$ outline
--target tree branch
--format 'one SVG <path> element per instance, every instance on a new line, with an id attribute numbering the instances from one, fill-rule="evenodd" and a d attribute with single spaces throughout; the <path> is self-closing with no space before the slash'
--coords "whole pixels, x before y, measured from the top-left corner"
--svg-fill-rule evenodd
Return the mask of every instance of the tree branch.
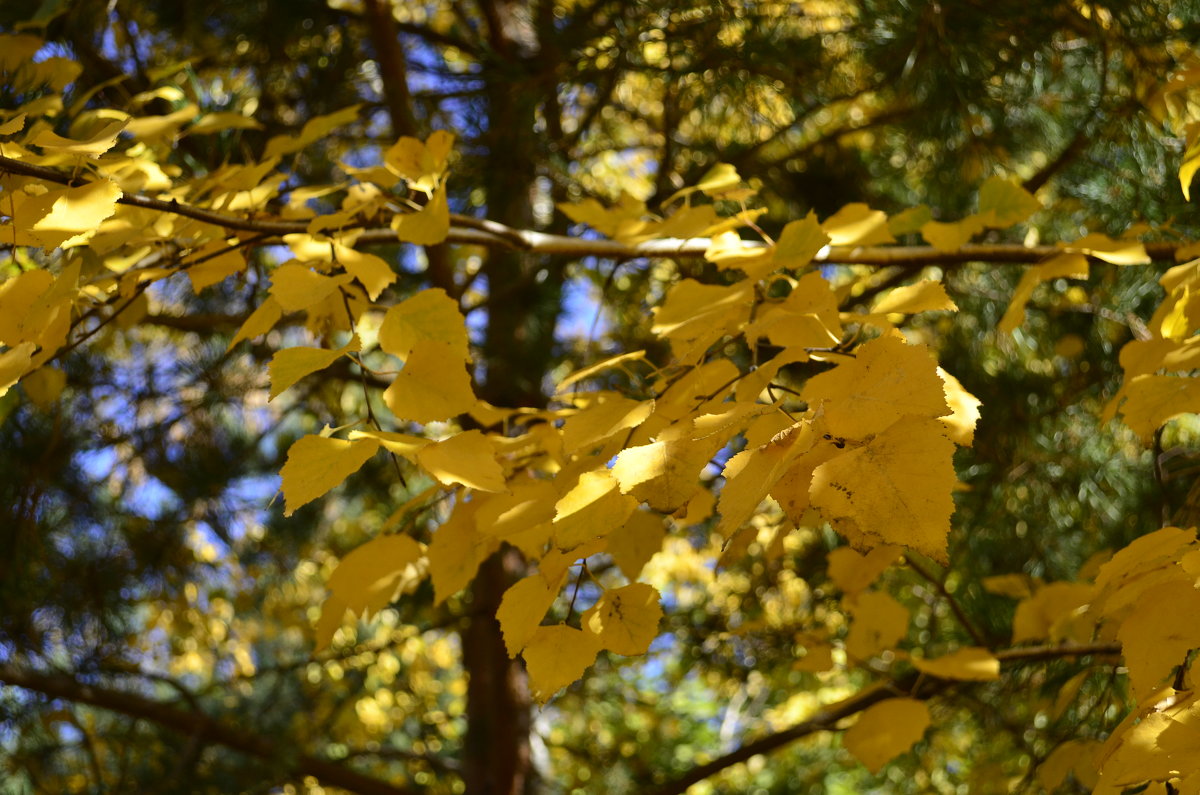
<path id="1" fill-rule="evenodd" d="M 451 213 L 447 242 L 523 251 L 537 254 L 603 258 L 620 260 L 653 257 L 676 258 L 702 258 L 712 242 L 709 238 L 667 238 L 634 243 L 604 239 L 589 239 L 517 229 L 492 221 Z M 941 251 L 928 246 L 828 247 L 811 260 L 813 265 L 839 265 L 894 266 L 913 268 L 935 265 L 951 267 L 973 262 L 988 262 L 996 264 L 1035 264 L 1062 253 L 1064 248 L 1049 245 L 1027 246 L 1020 244 L 969 244 L 953 250 Z M 127 192 L 118 199 L 118 203 L 187 217 L 229 230 L 253 232 L 266 235 L 308 234 L 308 222 L 239 217 L 174 201 L 165 201 Z M 86 184 L 88 180 L 70 177 L 51 169 L 0 156 L 0 173 L 20 174 L 60 185 L 75 186 Z M 402 242 L 390 227 L 347 227 L 347 231 L 358 231 L 357 243 L 363 245 L 393 244 Z M 1190 245 L 1190 241 L 1144 243 L 1145 250 L 1152 260 L 1173 261 L 1178 250 Z M 766 248 L 765 242 L 746 241 L 747 249 Z"/>
<path id="2" fill-rule="evenodd" d="M 411 795 L 412 791 L 359 773 L 340 764 L 303 754 L 292 757 L 283 744 L 244 730 L 228 726 L 201 712 L 188 712 L 167 704 L 130 693 L 88 685 L 66 675 L 39 673 L 8 664 L 0 664 L 0 682 L 78 704 L 86 704 L 119 713 L 137 719 L 147 720 L 188 737 L 196 737 L 199 741 L 213 743 L 253 756 L 278 762 L 282 759 L 293 758 L 291 775 L 315 777 L 325 784 L 339 787 L 364 795 Z"/>
<path id="3" fill-rule="evenodd" d="M 820 710 L 811 717 L 792 726 L 754 741 L 695 769 L 654 791 L 654 795 L 682 795 L 691 786 L 755 756 L 776 750 L 794 741 L 815 733 L 835 729 L 839 722 L 887 699 L 899 696 L 926 700 L 959 683 L 952 680 L 940 679 L 914 671 L 897 681 L 879 683 Z M 1023 647 L 1001 650 L 993 655 L 1003 663 L 1017 663 L 1079 656 L 1120 654 L 1120 644 L 1099 644 Z"/>

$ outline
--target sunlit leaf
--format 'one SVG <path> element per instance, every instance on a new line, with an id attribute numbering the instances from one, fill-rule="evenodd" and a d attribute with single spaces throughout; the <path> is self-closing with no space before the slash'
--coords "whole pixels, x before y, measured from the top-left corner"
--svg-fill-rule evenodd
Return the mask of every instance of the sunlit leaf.
<path id="1" fill-rule="evenodd" d="M 874 705 L 863 711 L 858 720 L 844 735 L 843 744 L 872 773 L 878 773 L 890 761 L 908 750 L 922 738 L 931 721 L 929 710 L 924 702 L 909 698 L 891 698 Z"/>
<path id="2" fill-rule="evenodd" d="M 313 435 L 307 435 L 296 441 L 289 449 L 287 459 L 280 472 L 285 503 L 285 516 L 289 516 L 301 506 L 318 498 L 341 483 L 360 468 L 378 449 L 378 442 L 370 439 L 344 440 Z"/>

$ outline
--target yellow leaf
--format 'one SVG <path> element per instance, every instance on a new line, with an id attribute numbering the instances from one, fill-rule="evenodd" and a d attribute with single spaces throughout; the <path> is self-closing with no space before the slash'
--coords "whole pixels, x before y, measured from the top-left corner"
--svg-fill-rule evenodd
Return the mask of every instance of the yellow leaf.
<path id="1" fill-rule="evenodd" d="M 1046 262 L 1029 268 L 1023 273 L 1007 309 L 998 326 L 999 331 L 1010 333 L 1024 321 L 1026 306 L 1037 286 L 1044 282 L 1060 278 L 1086 279 L 1090 269 L 1085 255 L 1068 253 L 1055 256 Z"/>
<path id="2" fill-rule="evenodd" d="M 868 591 L 856 595 L 851 603 L 852 622 L 846 640 L 846 651 L 854 660 L 865 662 L 880 652 L 894 648 L 906 635 L 910 618 L 908 611 L 901 604 L 888 594 L 875 591 Z"/>
<path id="3" fill-rule="evenodd" d="M 82 234 L 94 232 L 104 220 L 114 215 L 117 201 L 124 193 L 110 180 L 97 180 L 78 187 L 51 191 L 36 200 L 40 203 L 49 203 L 48 212 L 29 227 L 29 232 L 46 249 L 55 248 Z M 24 205 L 28 213 L 32 201 Z M 22 219 L 17 216 L 15 223 L 21 223 Z"/>
<path id="4" fill-rule="evenodd" d="M 774 305 L 767 305 L 759 310 L 757 319 L 745 327 L 746 339 L 753 341 L 765 335 L 773 345 L 788 348 L 828 348 L 839 343 L 842 332 L 836 296 L 827 281 L 819 272 L 813 271 L 800 278 L 784 301 Z"/>
<path id="5" fill-rule="evenodd" d="M 558 497 L 551 481 L 526 477 L 512 482 L 510 493 L 492 498 L 482 505 L 476 515 L 477 529 L 483 534 L 511 541 L 512 537 L 542 525 L 548 526 L 554 520 L 554 505 Z"/>
<path id="6" fill-rule="evenodd" d="M 404 367 L 383 395 L 386 404 L 398 420 L 409 420 L 421 423 L 445 420 L 469 411 L 476 402 L 463 356 L 451 345 L 444 342 L 420 341 L 412 348 Z"/>
<path id="7" fill-rule="evenodd" d="M 31 359 L 37 346 L 31 342 L 23 342 L 13 347 L 0 353 L 0 396 L 2 396 L 28 372 L 32 366 Z"/>
<path id="8" fill-rule="evenodd" d="M 1020 574 L 1007 574 L 982 578 L 981 583 L 986 592 L 1015 599 L 1022 599 L 1032 595 L 1032 580 L 1028 575 Z"/>
<path id="9" fill-rule="evenodd" d="M 1171 419 L 1183 414 L 1200 412 L 1200 379 L 1167 375 L 1138 375 L 1123 385 L 1124 401 L 1119 408 L 1125 424 L 1145 441 L 1149 441 L 1157 430 Z"/>
<path id="10" fill-rule="evenodd" d="M 229 276 L 242 271 L 246 266 L 246 259 L 242 251 L 222 241 L 216 241 L 204 247 L 193 256 L 200 261 L 187 267 L 186 272 L 192 284 L 193 291 L 197 293 L 209 286 L 219 283 Z"/>
<path id="11" fill-rule="evenodd" d="M 293 443 L 288 452 L 287 460 L 280 472 L 285 503 L 285 516 L 289 516 L 301 506 L 321 496 L 341 483 L 360 468 L 378 449 L 379 443 L 371 438 L 350 441 L 311 435 L 306 435 Z"/>
<path id="12" fill-rule="evenodd" d="M 128 119 L 111 121 L 98 129 L 88 139 L 72 140 L 58 136 L 48 129 L 42 130 L 28 143 L 42 148 L 48 154 L 64 154 L 88 156 L 97 156 L 109 150 L 116 142 L 118 136 L 128 123 Z"/>
<path id="13" fill-rule="evenodd" d="M 234 112 L 211 112 L 204 115 L 186 130 L 186 135 L 199 134 L 211 134 L 230 129 L 262 129 L 263 125 L 251 117 Z"/>
<path id="14" fill-rule="evenodd" d="M 464 318 L 457 303 L 440 288 L 430 288 L 418 292 L 401 302 L 388 308 L 379 331 L 379 344 L 384 351 L 405 360 L 414 347 L 423 342 L 437 342 L 449 345 L 460 359 L 466 359 L 469 340 Z"/>
<path id="15" fill-rule="evenodd" d="M 643 583 L 635 583 L 618 589 L 606 590 L 597 602 L 582 615 L 581 624 L 584 629 L 594 635 L 602 648 L 627 656 L 644 654 L 658 633 L 658 627 L 663 615 L 659 600 L 659 593 L 653 586 Z"/>
<path id="16" fill-rule="evenodd" d="M 824 416 L 830 433 L 836 437 L 863 439 L 885 429 L 904 416 L 938 417 L 951 413 L 945 397 L 944 383 L 937 373 L 937 364 L 923 345 L 908 345 L 903 339 L 889 336 L 869 341 L 857 349 L 855 358 L 841 362 L 835 369 L 813 376 L 805 385 L 801 396 L 813 407 L 824 405 Z"/>
<path id="17" fill-rule="evenodd" d="M 731 458 L 726 464 L 722 474 L 725 479 L 718 502 L 718 510 L 722 517 L 715 532 L 726 540 L 747 521 L 794 460 L 812 447 L 815 442 L 815 435 L 811 423 L 805 422 L 792 426 L 776 436 L 767 444 L 759 448 L 744 450 Z"/>
<path id="18" fill-rule="evenodd" d="M 879 299 L 871 309 L 871 314 L 883 314 L 894 313 L 913 314 L 926 311 L 957 311 L 958 307 L 948 295 L 940 282 L 932 280 L 923 280 L 913 284 L 895 288 Z"/>
<path id="19" fill-rule="evenodd" d="M 1019 602 L 1013 620 L 1013 645 L 1028 641 L 1061 640 L 1075 635 L 1077 611 L 1090 602 L 1095 592 L 1094 586 L 1084 583 L 1070 583 L 1062 582 L 1049 584 L 1038 588 L 1032 596 Z M 1086 637 L 1074 637 L 1081 642 Z"/>
<path id="20" fill-rule="evenodd" d="M 636 510 L 624 524 L 610 534 L 606 550 L 627 579 L 633 580 L 639 576 L 645 565 L 653 555 L 661 550 L 666 533 L 662 517 L 654 513 Z"/>
<path id="21" fill-rule="evenodd" d="M 697 189 L 709 195 L 717 194 L 739 186 L 741 179 L 733 165 L 725 163 L 717 163 L 704 174 L 696 185 Z"/>
<path id="22" fill-rule="evenodd" d="M 605 370 L 622 365 L 628 362 L 644 360 L 646 355 L 645 350 L 638 350 L 617 355 L 576 371 L 561 381 L 558 386 L 556 392 L 560 394 L 571 385 L 590 378 Z"/>
<path id="23" fill-rule="evenodd" d="M 1142 243 L 1134 240 L 1115 240 L 1099 233 L 1093 233 L 1072 242 L 1058 244 L 1066 251 L 1087 254 L 1110 263 L 1120 265 L 1132 265 L 1149 264 L 1151 260 Z"/>
<path id="24" fill-rule="evenodd" d="M 1196 134 L 1200 131 L 1200 123 L 1193 122 L 1187 126 L 1186 131 L 1188 143 L 1187 148 L 1182 159 L 1178 174 L 1182 192 L 1186 201 L 1190 201 L 1190 187 L 1197 170 L 1200 170 L 1200 135 Z"/>
<path id="25" fill-rule="evenodd" d="M 350 275 L 326 276 L 315 272 L 306 266 L 295 262 L 282 264 L 272 272 L 270 294 L 284 311 L 291 312 L 304 310 L 314 306 L 336 293 L 340 287 L 349 283 L 352 279 Z"/>
<path id="26" fill-rule="evenodd" d="M 858 548 L 869 548 L 883 543 L 900 544 L 916 550 L 940 562 L 946 563 L 946 542 L 954 506 L 951 494 L 957 480 L 952 461 L 954 445 L 945 435 L 942 424 L 934 419 L 910 417 L 896 423 L 862 447 L 846 451 L 815 469 L 810 492 L 812 504 L 829 520 L 850 520 L 834 526 Z"/>
<path id="27" fill-rule="evenodd" d="M 410 189 L 418 190 L 430 195 L 436 186 L 439 178 L 446 170 L 448 158 L 453 146 L 454 135 L 445 131 L 434 131 L 424 143 L 415 138 L 406 136 L 402 137 L 384 153 L 384 161 L 387 168 L 407 182 Z"/>
<path id="28" fill-rule="evenodd" d="M 1094 779 L 1096 769 L 1095 758 L 1101 744 L 1094 740 L 1080 740 L 1070 739 L 1057 746 L 1037 767 L 1036 778 L 1039 785 L 1047 792 L 1055 792 L 1066 780 L 1067 775 L 1074 772 L 1077 778 L 1086 789 L 1092 789 L 1095 785 Z M 1094 780 L 1090 783 L 1086 783 L 1088 776 Z"/>
<path id="29" fill-rule="evenodd" d="M 848 595 L 855 595 L 869 587 L 902 553 L 901 548 L 889 545 L 874 548 L 865 556 L 848 547 L 839 547 L 828 554 L 828 575 L 835 585 Z"/>
<path id="30" fill-rule="evenodd" d="M 933 220 L 930 208 L 923 204 L 905 210 L 889 218 L 888 229 L 892 235 L 901 235 L 917 232 L 927 223 Z"/>
<path id="31" fill-rule="evenodd" d="M 397 280 L 396 274 L 390 265 L 382 258 L 376 255 L 358 251 L 345 245 L 335 245 L 337 260 L 365 289 L 370 300 L 374 301 L 386 288 Z"/>
<path id="32" fill-rule="evenodd" d="M 324 137 L 334 130 L 356 120 L 360 105 L 356 104 L 326 115 L 314 117 L 305 123 L 300 133 L 296 135 L 282 135 L 271 138 L 267 143 L 262 159 L 266 159 L 295 152 Z"/>
<path id="33" fill-rule="evenodd" d="M 500 492 L 506 489 L 504 471 L 496 459 L 495 450 L 488 438 L 478 430 L 467 430 L 459 433 L 445 440 L 425 447 L 417 453 L 417 458 L 422 467 L 441 483 L 448 485 L 458 483 L 473 489 L 491 492 Z"/>
<path id="34" fill-rule="evenodd" d="M 272 297 L 268 296 L 243 323 L 227 347 L 227 352 L 240 342 L 260 336 L 270 330 L 282 318 L 282 309 L 277 301 Z"/>
<path id="35" fill-rule="evenodd" d="M 726 335 L 736 333 L 749 318 L 753 302 L 753 284 L 746 279 L 729 286 L 703 284 L 691 279 L 684 279 L 670 288 L 663 303 L 654 309 L 654 322 L 651 328 L 652 332 L 670 340 L 672 351 L 677 359 L 683 361 L 702 355 L 708 347 Z"/>
<path id="36" fill-rule="evenodd" d="M 606 536 L 613 530 L 623 525 L 637 507 L 636 500 L 621 493 L 611 472 L 604 468 L 582 473 L 577 484 L 559 499 L 555 505 L 554 536 L 557 548 L 565 551 L 570 550 L 593 539 Z"/>
<path id="37" fill-rule="evenodd" d="M 982 404 L 980 400 L 966 390 L 953 375 L 938 367 L 937 372 L 944 382 L 944 392 L 947 403 L 951 409 L 951 414 L 938 418 L 946 427 L 949 438 L 957 445 L 968 447 L 972 445 L 976 425 L 981 415 L 979 409 Z"/>
<path id="38" fill-rule="evenodd" d="M 499 541 L 492 537 L 484 536 L 477 532 L 474 519 L 479 506 L 475 500 L 460 501 L 455 506 L 450 518 L 436 530 L 426 551 L 429 561 L 429 569 L 434 588 L 435 604 L 440 604 L 467 586 L 473 578 L 480 564 L 499 547 Z"/>
<path id="39" fill-rule="evenodd" d="M 565 579 L 565 572 L 551 585 L 539 574 L 527 576 L 510 586 L 503 596 L 496 615 L 510 659 L 523 650 L 533 636 L 558 594 Z"/>
<path id="40" fill-rule="evenodd" d="M 428 439 L 401 433 L 369 430 L 363 431 L 354 429 L 349 435 L 350 439 L 367 438 L 377 440 L 381 446 L 390 452 L 399 455 L 412 462 L 417 463 L 417 454 L 423 449 L 433 443 Z"/>
<path id="41" fill-rule="evenodd" d="M 65 387 L 67 378 L 65 372 L 55 367 L 43 366 L 25 376 L 22 381 L 22 387 L 28 397 L 39 407 L 46 408 L 58 399 Z M 4 380 L 0 375 L 0 386 Z M 4 368 L 0 364 L 0 372 Z"/>
<path id="42" fill-rule="evenodd" d="M 959 649 L 948 655 L 932 659 L 913 658 L 912 663 L 919 671 L 939 678 L 963 681 L 992 681 L 1000 678 L 1000 661 L 986 649 L 979 647 L 966 647 Z"/>
<path id="43" fill-rule="evenodd" d="M 327 582 L 327 587 L 331 594 L 323 605 L 319 631 L 316 640 L 316 652 L 327 647 L 346 609 L 362 614 L 373 613 L 385 607 L 393 598 L 409 566 L 415 564 L 422 556 L 421 546 L 408 535 L 383 535 L 375 538 L 353 550 L 340 561 Z"/>
<path id="44" fill-rule="evenodd" d="M 896 240 L 889 231 L 887 215 L 881 211 L 873 210 L 867 205 L 862 203 L 853 203 L 843 207 L 823 222 L 821 226 L 828 235 L 832 246 L 868 246 L 892 243 Z"/>
<path id="45" fill-rule="evenodd" d="M 931 721 L 928 708 L 924 702 L 909 698 L 895 698 L 885 700 L 864 710 L 859 719 L 844 735 L 843 744 L 871 773 L 876 774 L 890 761 L 908 750 L 922 738 Z"/>
<path id="46" fill-rule="evenodd" d="M 667 514 L 673 513 L 687 503 L 695 493 L 701 489 L 700 475 L 711 459 L 728 441 L 718 434 L 704 439 L 681 439 L 658 442 L 624 449 L 618 454 L 612 470 L 622 493 L 630 494 L 655 510 Z"/>
<path id="47" fill-rule="evenodd" d="M 556 207 L 575 223 L 586 223 L 609 238 L 629 242 L 635 242 L 653 237 L 642 233 L 653 226 L 653 222 L 646 219 L 648 213 L 644 203 L 623 192 L 614 208 L 606 208 L 593 198 L 574 203 L 559 203 Z"/>
<path id="48" fill-rule="evenodd" d="M 803 220 L 789 222 L 782 231 L 773 252 L 773 263 L 775 267 L 797 270 L 806 267 L 817 254 L 830 242 L 830 238 L 818 221 L 814 212 L 810 212 Z"/>
<path id="49" fill-rule="evenodd" d="M 562 428 L 564 451 L 570 454 L 603 441 L 622 431 L 626 431 L 639 425 L 654 411 L 654 400 L 639 401 L 609 393 L 589 393 L 588 397 L 593 400 L 589 405 L 567 419 Z"/>
<path id="50" fill-rule="evenodd" d="M 985 228 L 985 221 L 976 214 L 957 222 L 949 223 L 934 221 L 929 221 L 920 227 L 921 234 L 933 247 L 941 251 L 955 251 L 959 249 Z"/>
<path id="51" fill-rule="evenodd" d="M 269 400 L 272 400 L 301 379 L 312 373 L 326 368 L 343 355 L 361 350 L 361 343 L 355 334 L 346 345 L 335 350 L 306 347 L 291 348 L 278 351 L 273 357 L 268 366 L 271 386 Z"/>
<path id="52" fill-rule="evenodd" d="M 563 625 L 537 627 L 522 653 L 528 671 L 530 688 L 533 698 L 542 705 L 558 691 L 580 678 L 592 663 L 600 649 L 597 638 L 593 634 Z"/>
<path id="53" fill-rule="evenodd" d="M 1164 583 L 1146 590 L 1137 601 L 1133 611 L 1121 624 L 1118 635 L 1135 697 L 1140 700 L 1145 698 L 1181 663 L 1189 650 L 1200 646 L 1200 623 L 1184 618 L 1200 614 L 1200 593 L 1190 579 Z"/>
<path id="54" fill-rule="evenodd" d="M 1033 213 L 1041 208 L 1041 203 L 1028 191 L 1016 183 L 998 176 L 993 176 L 984 183 L 979 192 L 979 211 L 981 215 L 991 215 L 988 225 L 997 228 L 1006 228 L 1027 220 Z"/>
<path id="55" fill-rule="evenodd" d="M 26 117 L 26 113 L 19 113 L 7 121 L 0 124 L 0 135 L 12 135 L 21 131 L 24 127 Z"/>
<path id="56" fill-rule="evenodd" d="M 444 241 L 449 233 L 449 211 L 445 186 L 444 184 L 433 193 L 426 205 L 416 212 L 393 215 L 391 226 L 400 241 L 424 246 L 435 245 Z"/>

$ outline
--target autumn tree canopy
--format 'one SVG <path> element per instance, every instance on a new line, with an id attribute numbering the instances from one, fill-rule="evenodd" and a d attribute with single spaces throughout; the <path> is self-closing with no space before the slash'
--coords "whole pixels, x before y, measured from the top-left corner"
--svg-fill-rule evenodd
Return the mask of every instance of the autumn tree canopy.
<path id="1" fill-rule="evenodd" d="M 1190 192 L 1200 161 L 1200 12 L 1182 3 L 631 2 L 627 0 L 261 0 L 232 4 L 17 0 L 0 12 L 0 792 L 354 792 L 358 793 L 1200 791 L 1195 654 L 1200 645 L 1200 379 L 1200 237 Z"/>

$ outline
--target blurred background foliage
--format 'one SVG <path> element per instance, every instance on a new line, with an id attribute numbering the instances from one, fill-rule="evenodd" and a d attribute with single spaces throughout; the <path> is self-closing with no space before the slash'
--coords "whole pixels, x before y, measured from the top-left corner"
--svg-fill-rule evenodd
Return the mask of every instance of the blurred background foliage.
<path id="1" fill-rule="evenodd" d="M 813 209 L 823 218 L 852 201 L 894 213 L 924 203 L 943 221 L 969 214 L 980 182 L 995 173 L 1022 181 L 1048 209 L 992 239 L 1016 242 L 1121 232 L 1140 220 L 1194 239 L 1196 217 L 1173 184 L 1184 141 L 1162 83 L 1174 69 L 1194 65 L 1200 10 L 1194 2 L 992 2 L 517 0 L 260 0 L 202 5 L 151 0 L 9 0 L 0 7 L 0 31 L 30 24 L 49 42 L 37 57 L 66 56 L 83 65 L 65 101 L 126 108 L 137 95 L 167 86 L 141 113 L 168 114 L 186 105 L 254 117 L 260 127 L 160 142 L 152 157 L 194 176 L 259 158 L 268 137 L 297 130 L 307 119 L 362 102 L 361 120 L 326 137 L 289 163 L 289 186 L 336 184 L 338 163 L 372 164 L 396 136 L 449 128 L 459 136 L 451 179 L 453 210 L 553 232 L 571 228 L 554 203 L 628 194 L 654 207 L 722 161 L 756 184 L 768 234 Z M 348 368 L 267 406 L 261 373 L 287 329 L 262 344 L 224 348 L 258 297 L 242 282 L 195 295 L 185 286 L 155 291 L 137 328 L 106 330 L 63 360 L 71 388 L 44 407 L 10 394 L 0 402 L 0 660 L 156 698 L 282 741 L 282 757 L 270 763 L 146 721 L 12 687 L 0 689 L 0 792 L 320 792 L 315 780 L 294 776 L 286 754 L 303 752 L 430 792 L 461 792 L 467 706 L 459 633 L 481 613 L 467 593 L 436 609 L 426 584 L 316 656 L 310 630 L 330 568 L 427 484 L 398 484 L 388 461 L 374 460 L 338 493 L 283 520 L 271 499 L 289 441 L 352 412 L 362 393 Z M 1051 281 L 1036 291 L 1025 324 L 1010 336 L 994 330 L 1019 277 L 1019 267 L 980 263 L 947 270 L 880 269 L 881 287 L 941 275 L 960 312 L 914 320 L 914 332 L 984 405 L 974 447 L 957 458 L 961 481 L 949 569 L 893 567 L 882 582 L 913 614 L 908 640 L 931 653 L 973 640 L 1007 644 L 1015 600 L 987 590 L 984 578 L 1014 573 L 1035 581 L 1073 580 L 1090 559 L 1172 519 L 1189 522 L 1197 427 L 1177 421 L 1151 450 L 1099 414 L 1120 373 L 1116 355 L 1160 299 L 1156 268 L 1094 267 L 1087 282 Z M 664 633 L 645 660 L 601 659 L 592 673 L 534 716 L 529 792 L 646 792 L 754 738 L 780 729 L 885 674 L 867 666 L 812 672 L 802 663 L 813 638 L 841 638 L 847 622 L 824 556 L 841 541 L 827 529 L 789 532 L 768 512 L 746 558 L 718 572 L 706 524 L 670 538 L 642 575 L 665 595 Z M 1025 666 L 995 684 L 958 689 L 936 703 L 935 730 L 909 755 L 872 777 L 825 732 L 726 771 L 697 792 L 979 792 L 1035 789 L 1037 767 L 1064 739 L 1103 738 L 1127 706 L 1108 668 L 1057 663 Z M 386 251 L 402 277 L 396 296 L 436 283 L 465 303 L 485 381 L 509 366 L 533 384 L 618 351 L 651 346 L 645 311 L 675 275 L 720 278 L 697 262 L 524 261 L 519 295 L 533 297 L 526 356 L 505 359 L 498 302 L 515 295 L 499 262 L 480 249 L 451 246 L 440 252 Z M 416 501 L 406 516 L 419 537 L 437 524 L 439 505 Z M 260 272 L 279 257 L 268 247 L 250 255 Z M 3 108 L 31 99 L 0 87 Z M 1066 687 L 1080 698 L 1058 709 L 1054 697 Z M 847 267 L 826 274 L 840 280 L 867 272 Z M 866 299 L 848 295 L 844 310 L 860 311 Z M 950 593 L 972 627 L 950 610 Z"/>

